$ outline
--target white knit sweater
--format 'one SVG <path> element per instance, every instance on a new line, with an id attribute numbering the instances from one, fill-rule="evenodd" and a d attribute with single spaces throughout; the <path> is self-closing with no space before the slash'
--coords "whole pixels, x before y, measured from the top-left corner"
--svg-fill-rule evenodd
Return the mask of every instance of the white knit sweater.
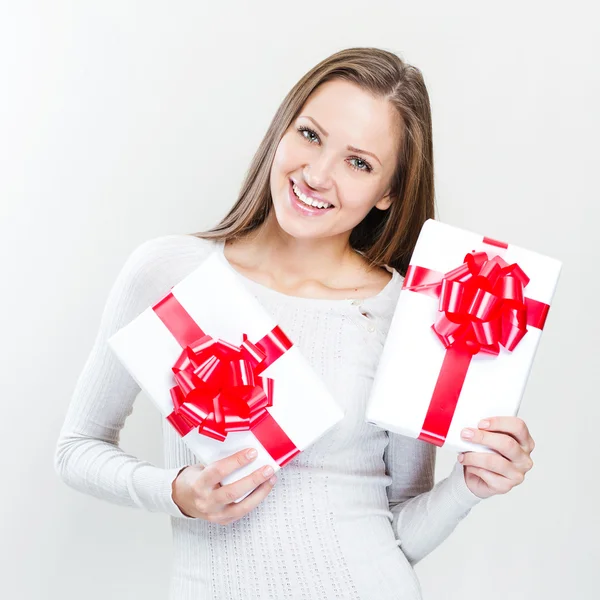
<path id="1" fill-rule="evenodd" d="M 223 244 L 177 234 L 158 237 L 142 243 L 131 253 L 111 289 L 93 348 L 77 381 L 56 449 L 55 466 L 61 478 L 71 487 L 113 503 L 171 515 L 174 545 L 174 559 L 170 590 L 170 600 L 301 600 L 411 600 L 421 598 L 421 588 L 412 566 L 438 546 L 481 499 L 466 487 L 462 466 L 458 461 L 449 476 L 434 485 L 435 445 L 388 432 L 364 421 L 365 408 L 375 371 L 403 280 L 397 271 L 380 294 L 365 300 L 309 299 L 285 295 L 237 274 L 309 360 L 346 413 L 342 421 L 278 472 L 278 481 L 263 503 L 240 520 L 226 526 L 184 516 L 171 498 L 172 482 L 181 467 L 198 462 L 165 419 L 163 423 L 165 469 L 125 453 L 119 446 L 119 435 L 140 389 L 106 344 L 111 335 L 165 295 L 171 287 L 188 275 L 211 252 L 219 252 L 227 268 L 232 268 L 223 255 Z"/>

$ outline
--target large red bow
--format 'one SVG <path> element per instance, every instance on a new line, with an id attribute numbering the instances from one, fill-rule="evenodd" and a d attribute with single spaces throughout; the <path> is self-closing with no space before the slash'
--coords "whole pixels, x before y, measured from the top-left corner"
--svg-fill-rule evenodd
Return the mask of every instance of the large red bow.
<path id="1" fill-rule="evenodd" d="M 172 368 L 177 385 L 170 389 L 174 410 L 168 418 L 178 431 L 186 433 L 197 426 L 199 433 L 223 442 L 229 432 L 250 430 L 264 418 L 267 406 L 272 406 L 273 380 L 260 376 L 266 354 L 244 336 L 240 348 L 222 340 L 216 340 L 205 334 L 193 344 L 185 348 Z"/>
<path id="2" fill-rule="evenodd" d="M 516 347 L 527 331 L 527 316 L 528 308 L 524 300 L 524 288 L 529 282 L 529 278 L 517 263 L 509 264 L 499 256 L 489 259 L 486 252 L 473 252 L 466 255 L 463 264 L 447 273 L 437 282 L 424 285 L 434 289 L 439 299 L 438 309 L 441 313 L 432 327 L 446 349 L 455 346 L 464 346 L 472 355 L 483 352 L 498 355 L 500 344 L 510 352 Z M 423 291 L 420 286 L 411 287 L 409 283 L 408 289 Z"/>

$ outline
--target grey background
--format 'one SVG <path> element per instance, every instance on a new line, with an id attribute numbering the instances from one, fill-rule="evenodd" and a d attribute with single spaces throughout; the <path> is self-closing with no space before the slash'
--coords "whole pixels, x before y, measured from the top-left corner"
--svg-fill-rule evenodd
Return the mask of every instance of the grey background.
<path id="1" fill-rule="evenodd" d="M 0 498 L 0 597 L 24 599 L 165 599 L 172 548 L 168 516 L 117 507 L 70 490 L 56 476 L 52 463 L 56 439 L 77 377 L 93 342 L 106 296 L 127 255 L 142 241 L 163 234 L 195 231 L 212 225 L 232 204 L 247 166 L 276 109 L 291 86 L 318 61 L 344 47 L 373 45 L 394 51 L 423 71 L 433 105 L 438 216 L 446 222 L 545 253 L 564 262 L 563 272 L 520 411 L 535 438 L 534 467 L 520 487 L 479 504 L 443 545 L 416 566 L 426 599 L 590 599 L 595 596 L 598 545 L 598 373 L 598 207 L 597 174 L 599 127 L 598 21 L 584 5 L 531 2 L 482 13 L 480 4 L 420 4 L 419 14 L 401 2 L 237 2 L 214 6 L 197 2 L 23 1 L 0 4 L 0 226 L 2 363 L 0 436 L 3 483 Z M 122 435 L 122 448 L 161 465 L 159 415 L 142 393 Z M 439 450 L 436 478 L 448 475 L 456 454 Z"/>

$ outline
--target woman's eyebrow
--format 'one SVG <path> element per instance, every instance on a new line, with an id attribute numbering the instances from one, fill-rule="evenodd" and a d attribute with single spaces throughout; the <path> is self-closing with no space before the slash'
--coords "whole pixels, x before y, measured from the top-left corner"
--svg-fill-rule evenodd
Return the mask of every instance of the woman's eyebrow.
<path id="1" fill-rule="evenodd" d="M 349 150 L 355 152 L 369 155 L 373 157 L 381 164 L 382 164 L 378 157 L 374 153 L 354 147 L 349 145 L 347 148 Z M 298 118 L 304 117 L 312 121 L 323 133 L 326 137 L 329 135 L 327 131 L 313 118 L 307 115 L 302 115 Z"/>

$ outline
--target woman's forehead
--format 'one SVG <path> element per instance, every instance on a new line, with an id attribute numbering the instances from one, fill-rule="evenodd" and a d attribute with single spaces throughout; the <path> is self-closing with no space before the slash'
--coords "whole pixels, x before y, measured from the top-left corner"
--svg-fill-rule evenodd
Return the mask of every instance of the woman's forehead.
<path id="1" fill-rule="evenodd" d="M 350 82 L 334 80 L 319 86 L 307 100 L 297 118 L 308 118 L 319 127 L 332 142 L 356 147 L 374 153 L 384 165 L 395 154 L 398 143 L 399 130 L 398 126 L 400 121 L 396 110 L 392 103 L 383 98 L 377 98 L 367 91 Z"/>

